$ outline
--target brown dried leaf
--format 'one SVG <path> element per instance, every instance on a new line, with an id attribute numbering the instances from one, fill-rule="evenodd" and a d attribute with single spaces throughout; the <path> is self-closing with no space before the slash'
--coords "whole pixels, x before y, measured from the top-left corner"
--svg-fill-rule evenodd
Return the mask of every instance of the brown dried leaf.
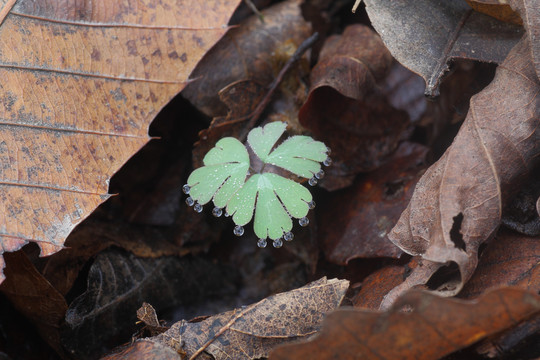
<path id="1" fill-rule="evenodd" d="M 164 0 L 157 3 L 137 0 L 81 2 L 42 0 L 21 0 L 9 11 L 14 1 L 2 2 L 0 10 L 0 94 L 2 134 L 0 141 L 0 163 L 2 168 L 0 190 L 3 209 L 1 242 L 3 252 L 17 250 L 30 241 L 37 242 L 44 257 L 62 249 L 66 235 L 108 197 L 108 180 L 123 164 L 149 140 L 148 127 L 159 110 L 185 86 L 188 76 L 203 55 L 227 30 L 225 24 L 240 0 L 224 0 L 204 4 L 197 0 L 181 1 Z"/>
<path id="2" fill-rule="evenodd" d="M 179 352 L 185 352 L 190 359 L 199 354 L 211 355 L 215 360 L 226 359 L 255 359 L 268 356 L 269 351 L 277 345 L 300 339 L 313 334 L 318 331 L 325 314 L 339 306 L 348 287 L 349 281 L 323 278 L 300 288 L 272 296 L 252 305 L 210 317 L 200 322 L 188 322 L 184 320 L 173 325 L 169 331 L 152 339 L 167 345 Z"/>
<path id="3" fill-rule="evenodd" d="M 379 166 L 391 152 L 395 150 L 409 122 L 407 113 L 393 107 L 390 103 L 389 94 L 384 92 L 387 80 L 393 66 L 393 59 L 378 35 L 365 25 L 352 25 L 347 27 L 342 35 L 336 35 L 327 39 L 321 52 L 318 63 L 312 70 L 309 98 L 299 111 L 298 117 L 301 124 L 312 132 L 315 138 L 325 142 L 332 150 L 333 166 L 327 170 L 329 176 L 320 185 L 332 191 L 348 185 L 351 181 L 334 180 L 333 177 L 350 177 L 360 172 L 373 170 Z"/>
<path id="4" fill-rule="evenodd" d="M 238 27 L 229 31 L 219 43 L 203 58 L 190 77 L 195 80 L 186 87 L 182 94 L 189 100 L 201 111 L 211 117 L 223 116 L 227 113 L 227 109 L 218 96 L 219 91 L 231 84 L 241 80 L 250 80 L 260 84 L 270 84 L 288 58 L 287 54 L 280 54 L 284 44 L 291 43 L 298 47 L 311 33 L 311 26 L 303 19 L 300 8 L 301 0 L 289 0 L 277 4 L 263 11 L 264 23 L 255 15 L 249 18 Z"/>
<path id="5" fill-rule="evenodd" d="M 506 22 L 512 23 L 518 25 L 523 25 L 521 18 L 511 7 L 506 0 L 501 1 L 499 0 L 465 0 L 473 9 L 484 14 L 491 16 L 499 20 Z"/>
<path id="6" fill-rule="evenodd" d="M 140 340 L 127 347 L 122 349 L 119 351 L 100 358 L 103 360 L 146 360 L 150 359 L 155 360 L 181 360 L 182 358 L 179 354 L 169 347 L 156 342 L 145 340 Z"/>
<path id="7" fill-rule="evenodd" d="M 93 358 L 118 344 L 118 338 L 126 340 L 135 332 L 136 311 L 144 301 L 150 302 L 158 309 L 177 306 L 183 309 L 203 303 L 207 299 L 220 298 L 233 293 L 237 293 L 238 276 L 234 270 L 220 264 L 214 264 L 199 258 L 162 257 L 155 259 L 144 259 L 112 248 L 99 254 L 89 270 L 86 291 L 71 303 L 66 313 L 62 334 L 63 346 L 79 359 Z"/>
<path id="8" fill-rule="evenodd" d="M 320 220 L 320 237 L 323 241 L 323 246 L 326 258 L 332 262 L 343 265 L 356 258 L 383 257 L 398 257 L 403 253 L 387 239 L 387 235 L 390 231 L 407 205 L 424 164 L 425 157 L 428 149 L 421 145 L 410 143 L 403 143 L 386 165 L 367 175 L 358 179 L 353 186 L 334 194 L 325 207 L 323 215 Z"/>
<path id="9" fill-rule="evenodd" d="M 487 336 L 509 328 L 534 315 L 540 313 L 540 296 L 520 289 L 502 288 L 484 295 L 475 301 L 442 298 L 427 292 L 416 290 L 410 291 L 402 297 L 386 312 L 352 309 L 340 309 L 328 315 L 318 336 L 312 340 L 304 343 L 283 346 L 274 350 L 269 360 L 294 359 L 357 359 L 361 358 L 392 359 L 436 359 L 468 346 Z"/>
<path id="10" fill-rule="evenodd" d="M 518 12 L 523 20 L 524 24 L 531 48 L 531 53 L 537 76 L 540 78 L 540 41 L 537 40 L 540 38 L 540 9 L 536 0 L 510 0 L 510 4 L 514 10 Z"/>
<path id="11" fill-rule="evenodd" d="M 430 167 L 418 183 L 410 203 L 388 238 L 406 252 L 423 258 L 422 274 L 413 272 L 406 282 L 389 293 L 386 299 L 386 306 L 405 290 L 417 284 L 425 284 L 435 271 L 448 264 L 455 263 L 459 269 L 458 274 L 442 284 L 438 290 L 442 294 L 450 296 L 458 293 L 476 268 L 478 247 L 495 233 L 500 223 L 502 209 L 508 198 L 538 161 L 540 132 L 538 124 L 540 109 L 540 84 L 530 59 L 528 42 L 525 36 L 500 66 L 492 83 L 471 99 L 471 106 L 467 117 L 452 145 L 437 163 Z"/>
<path id="12" fill-rule="evenodd" d="M 150 336 L 155 336 L 167 331 L 169 327 L 162 326 L 158 319 L 155 309 L 149 304 L 144 301 L 142 305 L 137 311 L 137 318 L 145 324 L 145 328 L 150 332 Z"/>
<path id="13" fill-rule="evenodd" d="M 8 298 L 15 308 L 19 311 L 35 325 L 42 338 L 59 354 L 65 355 L 60 343 L 60 336 L 59 329 L 67 309 L 67 305 L 64 298 L 37 270 L 22 250 L 5 255 L 6 265 L 5 271 L 7 278 L 0 286 L 0 291 Z"/>
<path id="14" fill-rule="evenodd" d="M 510 50 L 521 38 L 523 31 L 519 26 L 500 22 L 489 16 L 473 11 L 464 1 L 428 0 L 418 0 L 411 2 L 376 0 L 365 0 L 367 12 L 373 25 L 396 59 L 405 66 L 423 77 L 426 82 L 426 94 L 430 96 L 438 96 L 441 78 L 449 69 L 448 64 L 452 59 L 461 58 L 499 63 L 503 61 Z"/>

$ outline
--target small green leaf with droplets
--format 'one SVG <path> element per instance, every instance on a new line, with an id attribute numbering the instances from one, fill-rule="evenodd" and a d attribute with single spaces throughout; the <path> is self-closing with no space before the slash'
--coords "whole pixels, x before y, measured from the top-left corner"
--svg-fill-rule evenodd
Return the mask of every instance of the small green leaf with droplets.
<path id="1" fill-rule="evenodd" d="M 293 225 L 292 218 L 302 219 L 307 215 L 312 196 L 308 189 L 294 181 L 273 173 L 265 172 L 248 176 L 250 164 L 248 151 L 244 145 L 234 138 L 224 138 L 217 142 L 204 158 L 204 166 L 194 171 L 188 179 L 187 190 L 192 198 L 187 203 L 196 203 L 203 205 L 212 200 L 218 209 L 215 213 L 221 214 L 221 209 L 225 207 L 237 227 L 246 225 L 254 218 L 254 231 L 259 238 L 277 240 L 292 230 Z M 272 122 L 263 127 L 254 128 L 248 135 L 247 143 L 257 157 L 264 163 L 282 168 L 300 177 L 310 178 L 322 175 L 320 163 L 326 160 L 329 150 L 323 143 L 306 136 L 292 136 L 276 147 L 277 142 L 285 132 L 286 124 L 282 122 Z M 307 224 L 307 219 L 303 219 L 303 224 Z"/>
<path id="2" fill-rule="evenodd" d="M 215 206 L 221 208 L 226 206 L 233 194 L 237 192 L 244 184 L 249 168 L 249 155 L 244 145 L 236 139 L 231 137 L 227 137 L 218 141 L 215 146 L 206 155 L 203 160 L 204 166 L 193 171 L 188 179 L 189 193 L 192 199 L 203 205 L 207 203 L 213 198 Z"/>

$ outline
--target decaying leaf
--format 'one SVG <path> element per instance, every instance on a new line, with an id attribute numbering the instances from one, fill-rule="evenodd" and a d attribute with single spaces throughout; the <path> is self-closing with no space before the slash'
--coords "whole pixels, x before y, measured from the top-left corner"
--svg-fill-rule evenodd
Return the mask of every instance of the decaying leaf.
<path id="1" fill-rule="evenodd" d="M 188 308 L 208 298 L 219 298 L 231 293 L 237 293 L 237 275 L 231 268 L 218 264 L 213 264 L 201 259 L 166 257 L 155 259 L 142 259 L 118 250 L 111 249 L 99 254 L 89 270 L 87 290 L 71 303 L 66 313 L 62 336 L 63 346 L 78 358 L 93 358 L 116 345 L 114 336 L 127 340 L 135 331 L 136 311 L 144 301 L 150 302 L 158 309 L 174 306 Z"/>
<path id="2" fill-rule="evenodd" d="M 465 0 L 473 9 L 480 12 L 493 17 L 499 20 L 512 23 L 518 25 L 523 25 L 521 18 L 511 7 L 506 0 L 501 1 L 499 0 Z"/>
<path id="3" fill-rule="evenodd" d="M 538 162 L 540 134 L 539 126 L 540 100 L 540 86 L 531 60 L 527 38 L 525 36 L 512 51 L 498 69 L 495 78 L 491 84 L 472 98 L 469 113 L 453 143 L 438 162 L 430 167 L 418 183 L 410 203 L 395 227 L 389 235 L 389 239 L 409 254 L 422 256 L 424 266 L 415 269 L 406 282 L 389 293 L 386 300 L 386 307 L 401 293 L 412 286 L 426 283 L 439 268 L 452 263 L 458 266 L 459 271 L 440 286 L 438 292 L 450 296 L 458 293 L 476 268 L 478 247 L 495 233 L 500 223 L 502 209 L 512 193 Z"/>
<path id="4" fill-rule="evenodd" d="M 389 93 L 396 90 L 385 92 L 387 78 L 393 69 L 394 61 L 378 35 L 365 25 L 351 25 L 345 29 L 343 34 L 329 37 L 322 48 L 319 59 L 310 76 L 311 82 L 309 97 L 300 110 L 298 116 L 301 124 L 313 133 L 314 137 L 323 141 L 332 149 L 333 167 L 329 169 L 328 175 L 334 177 L 354 177 L 357 173 L 373 170 L 382 164 L 389 154 L 395 150 L 409 123 L 409 119 L 406 112 L 392 106 Z M 333 190 L 349 185 L 351 181 L 329 181 L 328 176 L 322 185 L 328 189 Z"/>
<path id="5" fill-rule="evenodd" d="M 158 3 L 130 0 L 119 3 L 106 1 L 73 3 L 44 0 L 23 0 L 2 2 L 0 36 L 0 122 L 3 128 L 0 145 L 2 219 L 0 223 L 2 251 L 15 251 L 31 240 L 38 244 L 42 255 L 49 255 L 62 249 L 66 235 L 108 197 L 108 180 L 123 164 L 150 139 L 147 133 L 149 125 L 160 109 L 185 86 L 188 76 L 201 58 L 227 30 L 225 24 L 240 0 L 226 0 L 204 4 L 196 0 L 178 2 L 165 0 Z"/>
<path id="6" fill-rule="evenodd" d="M 283 293 L 272 296 L 252 305 L 210 317 L 199 322 L 188 322 L 184 320 L 173 325 L 169 331 L 151 339 L 167 345 L 179 352 L 185 353 L 188 358 L 193 358 L 199 354 L 205 353 L 211 355 L 215 360 L 226 359 L 256 359 L 268 356 L 269 351 L 277 345 L 300 339 L 313 334 L 317 332 L 326 313 L 336 308 L 341 302 L 348 287 L 349 281 L 323 278 L 303 287 Z"/>
<path id="7" fill-rule="evenodd" d="M 285 43 L 292 43 L 298 46 L 311 35 L 311 26 L 302 18 L 300 6 L 301 0 L 287 0 L 262 11 L 264 22 L 256 15 L 249 18 L 237 28 L 230 31 L 223 38 L 201 61 L 190 77 L 195 80 L 181 93 L 201 111 L 211 117 L 226 115 L 227 109 L 218 97 L 219 91 L 232 83 L 242 80 L 249 80 L 268 85 L 278 73 L 287 58 L 276 58 Z"/>
<path id="8" fill-rule="evenodd" d="M 359 179 L 350 187 L 334 194 L 324 209 L 333 216 L 322 216 L 319 222 L 319 229 L 326 258 L 332 262 L 344 265 L 354 258 L 389 257 L 398 257 L 403 253 L 387 239 L 387 235 L 390 231 L 407 205 L 420 174 L 424 167 L 427 148 L 417 144 L 403 143 L 385 165 Z"/>
<path id="9" fill-rule="evenodd" d="M 155 360 L 181 360 L 182 358 L 179 354 L 169 347 L 156 342 L 145 340 L 138 340 L 133 344 L 114 353 L 103 357 L 102 360 L 146 360 L 150 359 Z"/>
<path id="10" fill-rule="evenodd" d="M 540 41 L 537 40 L 540 38 L 540 12 L 536 0 L 510 0 L 509 3 L 513 9 L 519 13 L 524 24 L 531 48 L 531 54 L 537 75 L 540 79 Z"/>
<path id="11" fill-rule="evenodd" d="M 367 12 L 373 25 L 395 58 L 406 67 L 422 76 L 426 82 L 426 94 L 430 96 L 438 96 L 441 78 L 448 70 L 451 59 L 460 58 L 499 63 L 503 61 L 511 49 L 523 35 L 522 27 L 499 21 L 491 17 L 472 10 L 464 1 L 428 0 L 417 0 L 412 2 L 377 0 L 365 0 Z"/>
<path id="12" fill-rule="evenodd" d="M 340 309 L 327 316 L 320 334 L 312 340 L 304 343 L 287 345 L 273 350 L 269 360 L 314 359 L 421 359 L 436 359 L 468 346 L 485 337 L 511 327 L 540 312 L 540 296 L 520 289 L 502 288 L 485 294 L 476 301 L 470 301 L 442 298 L 427 292 L 416 290 L 407 293 L 385 312 L 353 309 Z"/>

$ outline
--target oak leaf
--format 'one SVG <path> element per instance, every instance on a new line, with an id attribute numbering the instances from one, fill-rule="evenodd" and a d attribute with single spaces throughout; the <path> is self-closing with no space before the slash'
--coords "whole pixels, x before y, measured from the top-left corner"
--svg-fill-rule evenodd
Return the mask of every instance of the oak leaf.
<path id="1" fill-rule="evenodd" d="M 61 250 L 68 233 L 111 195 L 107 193 L 109 179 L 130 157 L 149 141 L 148 127 L 160 109 L 185 86 L 189 75 L 201 58 L 227 31 L 226 23 L 240 0 L 224 0 L 208 4 L 193 0 L 179 2 L 166 0 L 155 3 L 137 0 L 82 2 L 39 0 L 9 1 L 0 3 L 0 122 L 2 129 L 0 140 L 0 200 L 3 208 L 0 223 L 0 240 L 2 251 L 15 251 L 28 242 L 36 242 L 41 249 L 42 257 Z M 0 269 L 4 265 L 0 257 Z"/>

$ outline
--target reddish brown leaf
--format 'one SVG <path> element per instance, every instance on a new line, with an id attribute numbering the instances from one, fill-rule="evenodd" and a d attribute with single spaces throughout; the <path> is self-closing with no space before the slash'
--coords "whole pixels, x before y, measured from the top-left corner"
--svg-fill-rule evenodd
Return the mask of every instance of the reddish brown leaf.
<path id="1" fill-rule="evenodd" d="M 316 338 L 308 342 L 280 347 L 272 352 L 269 360 L 294 359 L 357 359 L 361 358 L 392 359 L 436 359 L 468 346 L 489 335 L 511 327 L 540 312 L 540 296 L 520 289 L 503 288 L 491 292 L 474 301 L 467 301 L 444 298 L 425 292 L 416 290 L 409 292 L 402 297 L 387 312 L 375 312 L 367 310 L 349 309 L 338 310 L 328 315 L 320 333 Z"/>
<path id="2" fill-rule="evenodd" d="M 67 309 L 67 305 L 64 298 L 37 270 L 27 257 L 23 251 L 6 254 L 5 257 L 7 266 L 5 271 L 7 278 L 0 286 L 0 290 L 21 313 L 33 323 L 44 340 L 60 354 L 64 353 L 60 343 L 60 336 L 59 329 Z"/>
<path id="3" fill-rule="evenodd" d="M 410 203 L 389 236 L 392 241 L 406 252 L 415 255 L 421 255 L 424 260 L 423 275 L 412 273 L 407 282 L 396 288 L 386 297 L 387 305 L 403 291 L 417 284 L 425 284 L 435 271 L 449 263 L 455 263 L 459 270 L 456 275 L 442 284 L 438 290 L 443 294 L 452 295 L 458 293 L 476 268 L 478 247 L 494 234 L 500 223 L 502 207 L 524 177 L 538 162 L 540 133 L 538 124 L 540 108 L 539 82 L 530 59 L 528 43 L 525 37 L 512 51 L 497 71 L 495 78 L 489 86 L 471 99 L 471 106 L 467 117 L 452 145 L 438 162 L 431 166 L 418 183 Z M 428 268 L 433 272 L 426 272 Z"/>
<path id="4" fill-rule="evenodd" d="M 389 96 L 379 89 L 385 87 L 393 63 L 393 59 L 378 36 L 365 25 L 353 25 L 348 27 L 342 35 L 328 38 L 320 54 L 319 61 L 312 71 L 310 93 L 307 101 L 301 108 L 298 116 L 301 124 L 312 132 L 317 139 L 325 142 L 332 150 L 333 166 L 327 170 L 329 176 L 321 185 L 330 190 L 334 190 L 349 185 L 350 181 L 335 180 L 330 177 L 351 177 L 359 172 L 372 170 L 380 165 L 391 152 L 395 150 L 408 124 L 408 117 L 405 111 L 400 111 L 390 104 Z"/>
<path id="5" fill-rule="evenodd" d="M 148 142 L 148 126 L 160 109 L 185 86 L 187 78 L 200 59 L 227 30 L 225 24 L 240 0 L 224 0 L 205 5 L 196 0 L 179 2 L 168 0 L 152 3 L 136 0 L 126 0 L 119 2 L 78 2 L 43 0 L 17 1 L 9 13 L 13 1 L 2 2 L 0 36 L 0 92 L 2 135 L 0 141 L 0 161 L 2 168 L 0 191 L 2 206 L 1 234 L 2 252 L 17 250 L 29 241 L 37 242 L 41 249 L 41 255 L 49 255 L 62 249 L 66 236 L 101 203 L 109 197 L 107 193 L 109 179 L 132 155 Z"/>
<path id="6" fill-rule="evenodd" d="M 497 0 L 465 0 L 473 9 L 480 12 L 493 17 L 499 20 L 512 23 L 518 25 L 523 25 L 521 18 L 517 13 L 513 11 L 511 7 L 508 3 Z"/>
<path id="7" fill-rule="evenodd" d="M 464 1 L 428 0 L 418 0 L 411 2 L 376 0 L 365 0 L 366 8 L 373 25 L 396 59 L 405 66 L 423 77 L 426 82 L 426 94 L 432 96 L 438 95 L 441 78 L 449 69 L 448 64 L 453 58 L 461 58 L 499 63 L 503 61 L 510 50 L 519 40 L 523 33 L 521 28 L 515 25 L 500 22 L 486 15 L 473 11 Z"/>
<path id="8" fill-rule="evenodd" d="M 401 213 L 407 205 L 424 164 L 427 148 L 420 145 L 409 143 L 403 143 L 398 149 L 388 163 L 375 171 L 357 180 L 353 186 L 334 194 L 325 207 L 323 214 L 320 220 L 320 237 L 323 241 L 325 255 L 329 261 L 344 265 L 354 258 L 385 257 L 398 257 L 403 253 L 388 240 L 387 235 L 398 219 Z"/>
<path id="9" fill-rule="evenodd" d="M 348 287 L 348 281 L 324 278 L 297 289 L 272 296 L 252 305 L 210 317 L 200 322 L 188 322 L 183 320 L 173 325 L 169 331 L 151 339 L 167 345 L 179 352 L 184 352 L 191 360 L 200 354 L 211 355 L 214 360 L 227 359 L 256 359 L 268 356 L 269 351 L 277 345 L 300 339 L 313 334 L 318 331 L 323 318 L 326 313 L 336 308 L 341 302 Z"/>

